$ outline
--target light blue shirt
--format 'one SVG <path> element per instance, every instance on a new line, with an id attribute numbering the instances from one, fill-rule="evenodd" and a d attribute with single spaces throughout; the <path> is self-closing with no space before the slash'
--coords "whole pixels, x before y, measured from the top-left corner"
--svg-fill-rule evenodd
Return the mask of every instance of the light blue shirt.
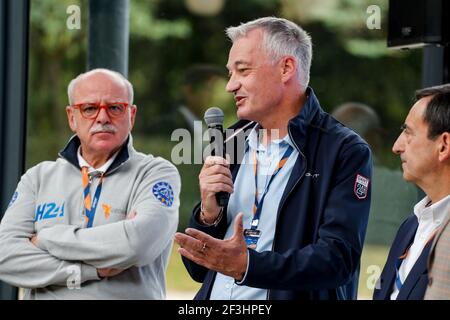
<path id="1" fill-rule="evenodd" d="M 256 251 L 272 251 L 278 208 L 280 202 L 298 155 L 298 151 L 287 134 L 283 139 L 272 140 L 266 147 L 258 141 L 259 126 L 256 126 L 250 133 L 246 141 L 246 151 L 234 183 L 234 192 L 230 197 L 227 212 L 228 229 L 224 238 L 227 239 L 231 237 L 234 231 L 234 220 L 239 212 L 244 212 L 243 225 L 244 229 L 250 228 L 253 217 L 253 208 L 255 193 L 255 183 L 253 161 L 254 150 L 258 150 L 257 156 L 258 186 L 258 201 L 263 195 L 271 176 L 289 145 L 293 146 L 293 151 L 286 163 L 273 180 L 265 198 L 257 230 L 261 230 L 261 236 L 257 244 Z M 210 300 L 267 300 L 267 290 L 240 285 L 236 284 L 234 278 L 217 273 L 212 290 Z"/>

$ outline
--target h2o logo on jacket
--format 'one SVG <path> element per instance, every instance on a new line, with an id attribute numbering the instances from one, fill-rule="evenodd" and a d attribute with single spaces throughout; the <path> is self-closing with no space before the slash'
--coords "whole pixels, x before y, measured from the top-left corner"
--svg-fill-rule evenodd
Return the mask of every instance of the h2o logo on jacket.
<path id="1" fill-rule="evenodd" d="M 42 220 L 50 219 L 64 216 L 64 201 L 61 206 L 59 206 L 55 203 L 53 202 L 49 202 L 51 203 L 44 203 L 37 206 L 35 217 L 35 222 Z"/>

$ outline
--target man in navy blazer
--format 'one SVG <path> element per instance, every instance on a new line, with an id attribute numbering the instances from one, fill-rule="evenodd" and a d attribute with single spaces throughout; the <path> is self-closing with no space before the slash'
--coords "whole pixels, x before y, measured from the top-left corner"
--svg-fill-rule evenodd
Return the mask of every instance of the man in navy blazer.
<path id="1" fill-rule="evenodd" d="M 402 128 L 402 132 L 393 146 L 393 152 L 399 155 L 401 159 L 404 179 L 417 185 L 426 193 L 426 197 L 414 206 L 414 214 L 408 217 L 400 227 L 389 252 L 388 258 L 374 292 L 373 298 L 379 300 L 421 300 L 424 296 L 428 282 L 427 260 L 433 240 L 450 208 L 449 184 L 448 165 L 450 158 L 450 85 L 444 85 L 420 90 L 416 92 L 416 102 L 411 109 Z"/>
<path id="2" fill-rule="evenodd" d="M 232 129 L 250 132 L 245 143 L 243 159 L 250 159 L 250 164 L 231 159 L 231 164 L 219 157 L 208 157 L 199 176 L 201 202 L 195 208 L 186 234 L 178 233 L 175 238 L 187 269 L 193 279 L 203 284 L 195 299 L 281 299 L 285 300 L 356 299 L 360 261 L 370 206 L 370 183 L 372 168 L 371 151 L 364 140 L 323 111 L 313 91 L 308 85 L 311 56 L 311 43 L 308 34 L 291 21 L 271 17 L 258 19 L 227 30 L 227 34 L 233 42 L 227 66 L 230 72 L 227 90 L 234 95 L 240 120 Z M 220 208 L 214 195 L 220 191 L 232 193 L 228 205 Z M 229 143 L 240 150 L 239 139 L 237 134 Z"/>

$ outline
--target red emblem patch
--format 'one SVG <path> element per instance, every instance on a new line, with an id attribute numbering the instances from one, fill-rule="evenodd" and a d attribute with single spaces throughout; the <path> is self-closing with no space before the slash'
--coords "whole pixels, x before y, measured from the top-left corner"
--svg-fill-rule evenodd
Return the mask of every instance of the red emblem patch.
<path id="1" fill-rule="evenodd" d="M 367 178 L 359 174 L 357 174 L 355 181 L 354 188 L 354 192 L 357 198 L 360 199 L 365 199 L 367 196 L 370 179 Z"/>

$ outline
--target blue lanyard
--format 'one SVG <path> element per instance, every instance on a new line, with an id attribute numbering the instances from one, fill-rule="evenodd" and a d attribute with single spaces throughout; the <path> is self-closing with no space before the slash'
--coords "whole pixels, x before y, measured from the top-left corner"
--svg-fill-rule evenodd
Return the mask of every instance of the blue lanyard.
<path id="1" fill-rule="evenodd" d="M 253 208 L 254 217 L 253 217 L 251 225 L 251 229 L 256 230 L 258 226 L 261 213 L 265 197 L 267 194 L 270 186 L 276 176 L 280 171 L 286 163 L 293 151 L 293 147 L 289 144 L 288 147 L 270 178 L 268 183 L 259 201 L 258 200 L 257 174 L 257 151 L 255 150 L 253 155 L 254 161 L 255 190 L 255 198 Z"/>
<path id="2" fill-rule="evenodd" d="M 99 199 L 101 193 L 103 180 L 103 174 L 101 175 L 100 180 L 95 192 L 93 199 L 91 203 L 90 188 L 91 184 L 89 178 L 88 171 L 88 167 L 82 167 L 82 181 L 84 189 L 84 204 L 86 216 L 86 222 L 87 228 L 91 228 L 93 224 L 94 219 L 96 210 L 98 205 Z"/>

